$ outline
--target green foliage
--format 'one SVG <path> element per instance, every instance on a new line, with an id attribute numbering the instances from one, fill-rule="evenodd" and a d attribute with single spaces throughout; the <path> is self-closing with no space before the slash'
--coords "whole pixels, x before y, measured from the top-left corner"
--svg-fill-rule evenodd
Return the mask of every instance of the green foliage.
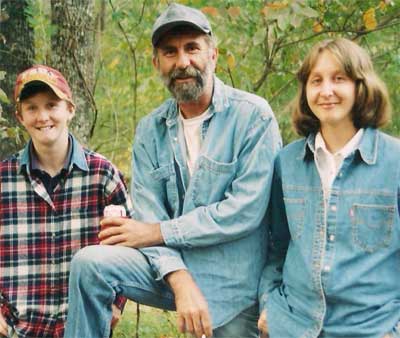
<path id="1" fill-rule="evenodd" d="M 50 10 L 50 1 L 44 1 L 28 0 L 29 6 L 25 9 L 25 13 L 27 17 L 29 25 L 34 28 L 35 41 L 35 62 L 41 64 L 46 64 L 49 59 L 51 52 L 51 37 L 56 31 L 57 27 L 51 25 Z"/>
<path id="2" fill-rule="evenodd" d="M 398 87 L 400 71 L 400 5 L 394 1 L 362 0 L 341 1 L 303 0 L 283 0 L 279 1 L 249 0 L 182 0 L 178 2 L 199 8 L 209 17 L 219 44 L 219 59 L 216 74 L 225 82 L 241 89 L 256 93 L 269 101 L 279 121 L 285 144 L 297 137 L 291 127 L 290 112 L 287 107 L 296 92 L 295 74 L 305 54 L 316 41 L 330 37 L 343 36 L 356 40 L 370 51 L 379 72 L 389 87 L 395 108 L 399 105 Z M 140 1 L 120 0 L 107 0 L 102 13 L 102 1 L 96 1 L 96 10 L 100 22 L 102 17 L 105 25 L 95 32 L 98 38 L 95 98 L 99 113 L 94 135 L 90 141 L 90 147 L 102 153 L 115 162 L 129 178 L 130 172 L 130 154 L 135 128 L 139 119 L 150 112 L 169 96 L 152 65 L 152 49 L 150 41 L 152 26 L 156 17 L 164 10 L 170 1 L 144 0 Z M 48 41 L 55 28 L 50 26 L 48 1 L 31 1 L 30 21 L 35 29 L 36 60 L 45 60 L 50 50 Z M 395 115 L 387 131 L 398 136 L 400 126 L 399 117 Z"/>

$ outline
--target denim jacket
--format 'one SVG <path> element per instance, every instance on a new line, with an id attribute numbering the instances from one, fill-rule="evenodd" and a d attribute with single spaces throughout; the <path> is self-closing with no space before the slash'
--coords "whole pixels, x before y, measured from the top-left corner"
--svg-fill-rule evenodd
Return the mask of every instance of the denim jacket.
<path id="1" fill-rule="evenodd" d="M 259 97 L 227 86 L 214 77 L 214 90 L 210 110 L 211 118 L 204 121 L 202 128 L 203 143 L 193 174 L 190 179 L 182 144 L 183 140 L 180 132 L 177 105 L 174 99 L 169 100 L 139 122 L 133 148 L 133 176 L 131 188 L 136 218 L 147 222 L 160 222 L 165 245 L 142 249 L 155 272 L 156 278 L 161 279 L 170 272 L 180 269 L 188 269 L 203 293 L 208 303 L 214 328 L 223 325 L 248 307 L 256 303 L 258 283 L 265 261 L 265 228 L 262 224 L 268 204 L 275 155 L 282 144 L 277 123 L 268 103 Z"/>
<path id="2" fill-rule="evenodd" d="M 268 261 L 260 285 L 260 295 L 267 311 L 267 322 L 271 338 L 301 337 L 306 338 L 324 337 L 379 338 L 390 332 L 393 337 L 400 337 L 400 241 L 399 204 L 400 141 L 374 129 L 367 128 L 357 149 L 345 159 L 333 183 L 325 214 L 321 182 L 314 160 L 314 135 L 290 144 L 281 151 L 276 159 L 271 198 L 271 231 Z"/>

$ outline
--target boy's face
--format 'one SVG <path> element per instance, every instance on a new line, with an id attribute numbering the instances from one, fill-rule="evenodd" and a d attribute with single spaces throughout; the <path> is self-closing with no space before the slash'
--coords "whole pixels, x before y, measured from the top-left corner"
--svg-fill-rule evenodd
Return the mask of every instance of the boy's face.
<path id="1" fill-rule="evenodd" d="M 59 99 L 50 89 L 49 91 L 40 92 L 21 101 L 19 111 L 16 112 L 17 119 L 25 128 L 31 137 L 36 151 L 44 147 L 51 148 L 55 147 L 61 149 L 68 144 L 68 125 L 75 113 L 74 108 L 71 104 L 64 100 Z"/>

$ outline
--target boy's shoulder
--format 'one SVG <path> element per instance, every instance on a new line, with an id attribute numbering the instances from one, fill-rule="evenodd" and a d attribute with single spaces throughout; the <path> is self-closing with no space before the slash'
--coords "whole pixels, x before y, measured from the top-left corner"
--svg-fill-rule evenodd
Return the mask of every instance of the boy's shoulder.
<path id="1" fill-rule="evenodd" d="M 85 147 L 82 147 L 82 150 L 89 168 L 95 166 L 95 167 L 99 166 L 104 167 L 112 167 L 114 168 L 115 166 L 110 160 L 103 155 L 97 152 Z"/>
<path id="2" fill-rule="evenodd" d="M 89 149 L 83 146 L 82 149 L 86 162 L 88 173 L 90 175 L 97 175 L 111 177 L 118 176 L 123 177 L 122 173 L 114 163 L 103 155 L 99 153 Z"/>
<path id="3" fill-rule="evenodd" d="M 20 162 L 21 154 L 21 150 L 20 152 L 10 155 L 2 160 L 0 162 L 0 169 L 1 175 L 8 174 L 6 175 L 11 175 L 15 172 L 16 175 Z"/>

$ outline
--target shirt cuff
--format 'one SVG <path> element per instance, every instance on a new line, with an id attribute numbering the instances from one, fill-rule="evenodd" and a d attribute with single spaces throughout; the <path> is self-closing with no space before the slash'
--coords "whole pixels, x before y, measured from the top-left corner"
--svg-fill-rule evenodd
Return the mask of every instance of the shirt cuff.
<path id="1" fill-rule="evenodd" d="M 186 266 L 180 258 L 172 256 L 160 256 L 157 260 L 153 260 L 152 263 L 157 274 L 156 280 L 160 280 L 164 279 L 165 276 L 170 273 L 179 270 L 187 270 Z"/>
<path id="2" fill-rule="evenodd" d="M 184 240 L 180 230 L 179 223 L 178 219 L 174 219 L 172 220 L 164 221 L 160 223 L 160 228 L 161 232 L 164 242 L 167 246 L 174 247 L 183 247 L 184 245 Z"/>

